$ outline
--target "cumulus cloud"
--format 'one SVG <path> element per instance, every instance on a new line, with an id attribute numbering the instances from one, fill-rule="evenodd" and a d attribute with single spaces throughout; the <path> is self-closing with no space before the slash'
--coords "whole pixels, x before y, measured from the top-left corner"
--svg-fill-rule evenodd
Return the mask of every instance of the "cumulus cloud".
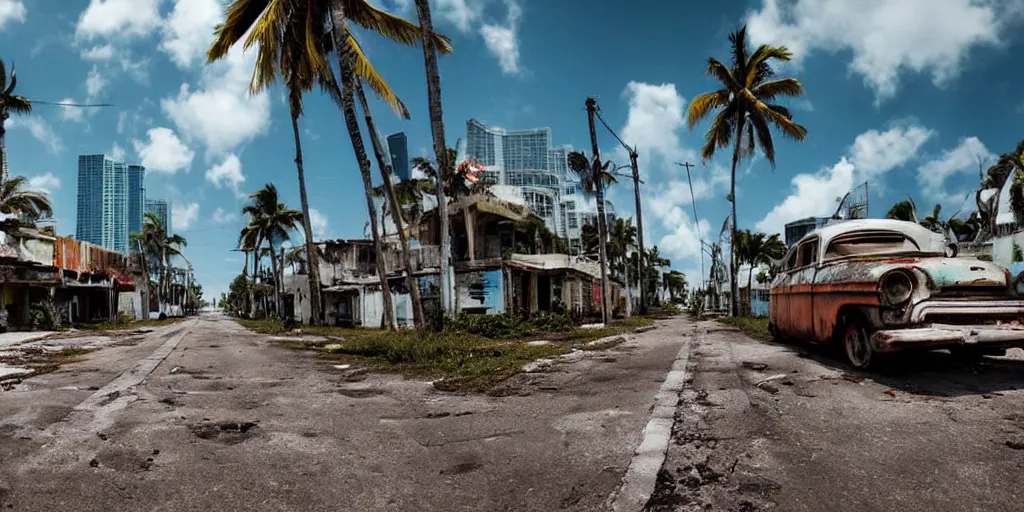
<path id="1" fill-rule="evenodd" d="M 114 142 L 111 152 L 111 157 L 113 160 L 122 162 L 125 161 L 126 153 L 125 149 L 116 142 Z"/>
<path id="2" fill-rule="evenodd" d="M 499 65 L 503 73 L 514 75 L 520 73 L 520 58 L 518 38 L 518 23 L 522 13 L 520 6 L 512 0 L 506 0 L 508 11 L 507 18 L 503 24 L 484 24 L 480 29 L 480 33 L 484 40 L 485 45 L 492 55 L 498 58 Z"/>
<path id="3" fill-rule="evenodd" d="M 173 202 L 171 207 L 172 229 L 176 231 L 186 230 L 198 219 L 200 207 L 198 203 L 194 202 L 185 204 L 178 202 Z"/>
<path id="4" fill-rule="evenodd" d="M 161 0 L 90 0 L 87 7 L 80 16 L 77 23 L 75 32 L 76 38 L 90 40 L 100 37 L 109 37 L 129 38 L 146 36 L 161 24 L 159 9 Z"/>
<path id="5" fill-rule="evenodd" d="M 1021 1 L 944 0 L 940 9 L 933 0 L 861 0 L 854 2 L 839 2 L 823 0 L 762 0 L 761 8 L 747 13 L 746 24 L 753 44 L 783 44 L 792 49 L 796 63 L 816 51 L 835 53 L 849 51 L 852 55 L 849 70 L 859 75 L 875 93 L 877 103 L 894 97 L 899 87 L 901 73 L 908 72 L 930 75 L 934 84 L 940 87 L 959 75 L 970 51 L 977 48 L 1002 44 L 1002 36 L 1010 21 L 1019 17 Z"/>
<path id="6" fill-rule="evenodd" d="M 239 188 L 246 178 L 242 171 L 242 165 L 239 158 L 234 154 L 229 154 L 222 162 L 208 169 L 205 175 L 206 180 L 218 188 L 229 187 L 237 192 Z"/>
<path id="7" fill-rule="evenodd" d="M 10 24 L 15 23 L 24 23 L 26 18 L 27 11 L 22 0 L 0 0 L 0 31 Z"/>
<path id="8" fill-rule="evenodd" d="M 992 163 L 997 157 L 976 137 L 966 137 L 959 140 L 958 145 L 952 149 L 944 150 L 942 154 L 923 164 L 918 170 L 918 181 L 922 188 L 922 192 L 926 198 L 949 204 L 962 202 L 968 191 L 964 190 L 953 193 L 947 193 L 945 187 L 948 180 L 959 174 L 975 173 L 986 162 Z"/>
<path id="9" fill-rule="evenodd" d="M 163 27 L 162 38 L 159 48 L 166 53 L 179 68 L 188 70 L 193 64 L 202 62 L 206 51 L 214 39 L 213 27 L 223 19 L 223 8 L 221 0 L 177 0 Z"/>
<path id="10" fill-rule="evenodd" d="M 200 141 L 207 148 L 208 156 L 220 156 L 231 152 L 241 145 L 268 131 L 270 124 L 271 105 L 269 96 L 265 93 L 254 96 L 249 95 L 249 84 L 255 61 L 255 52 L 243 52 L 240 45 L 230 50 L 224 59 L 205 68 L 197 88 L 186 82 L 179 87 L 178 95 L 161 99 L 161 107 L 187 141 Z"/>
<path id="11" fill-rule="evenodd" d="M 310 216 L 310 223 L 314 238 L 322 238 L 326 235 L 328 227 L 328 218 L 315 208 L 310 208 L 309 212 Z"/>
<path id="12" fill-rule="evenodd" d="M 28 189 L 50 194 L 60 187 L 61 183 L 60 179 L 48 171 L 46 174 L 31 177 L 28 181 Z"/>
<path id="13" fill-rule="evenodd" d="M 238 221 L 239 215 L 234 212 L 229 212 L 218 206 L 213 213 L 212 220 L 215 224 L 221 225 L 230 224 Z"/>
<path id="14" fill-rule="evenodd" d="M 80 122 L 84 120 L 84 114 L 81 108 L 78 108 L 67 106 L 61 108 L 62 119 L 67 121 Z M 59 103 L 63 105 L 69 105 L 76 102 L 71 98 L 64 98 Z"/>
<path id="15" fill-rule="evenodd" d="M 164 127 L 159 127 L 148 130 L 148 141 L 133 140 L 132 145 L 139 156 L 142 164 L 147 170 L 172 174 L 182 170 L 188 170 L 194 157 L 194 152 L 183 142 L 179 138 L 172 129 Z"/>
<path id="16" fill-rule="evenodd" d="M 90 61 L 106 61 L 112 59 L 115 54 L 115 50 L 112 44 L 106 43 L 108 44 L 94 46 L 83 50 L 80 52 L 80 56 L 83 60 Z"/>
<path id="17" fill-rule="evenodd" d="M 61 140 L 42 117 L 35 116 L 30 117 L 12 118 L 8 120 L 8 127 L 12 128 L 27 129 L 34 138 L 45 146 L 51 152 L 56 154 L 63 151 L 64 146 Z"/>
<path id="18" fill-rule="evenodd" d="M 813 173 L 798 174 L 791 180 L 793 192 L 771 210 L 756 226 L 757 230 L 768 233 L 782 233 L 786 223 L 806 217 L 828 215 L 834 212 L 838 205 L 837 201 L 855 186 L 868 179 L 876 179 L 894 169 L 902 167 L 916 158 L 921 146 L 935 135 L 933 130 L 917 125 L 892 126 L 887 131 L 870 130 L 857 136 L 846 156 L 841 157 L 837 163 Z"/>

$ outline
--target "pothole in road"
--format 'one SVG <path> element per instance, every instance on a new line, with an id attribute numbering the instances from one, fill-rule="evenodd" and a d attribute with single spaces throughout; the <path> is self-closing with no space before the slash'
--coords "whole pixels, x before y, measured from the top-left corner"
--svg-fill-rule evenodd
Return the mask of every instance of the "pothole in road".
<path id="1" fill-rule="evenodd" d="M 334 390 L 337 393 L 350 398 L 369 398 L 386 394 L 386 391 L 374 388 L 339 388 Z"/>
<path id="2" fill-rule="evenodd" d="M 227 444 L 238 444 L 256 435 L 257 423 L 253 421 L 224 421 L 220 422 L 205 422 L 191 425 L 190 429 L 195 436 L 201 439 L 211 440 Z"/>

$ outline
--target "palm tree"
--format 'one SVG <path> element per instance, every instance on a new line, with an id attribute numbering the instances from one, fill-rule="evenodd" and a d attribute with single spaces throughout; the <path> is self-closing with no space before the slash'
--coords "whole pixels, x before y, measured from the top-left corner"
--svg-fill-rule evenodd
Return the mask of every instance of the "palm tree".
<path id="1" fill-rule="evenodd" d="M 130 236 L 141 244 L 143 256 L 157 272 L 158 286 L 158 302 L 167 302 L 170 298 L 170 291 L 169 274 L 171 267 L 171 262 L 174 257 L 183 257 L 182 249 L 187 246 L 187 240 L 179 234 L 168 235 L 166 228 L 154 212 L 145 212 L 142 229 L 140 233 L 134 233 Z"/>
<path id="2" fill-rule="evenodd" d="M 0 182 L 0 214 L 8 214 L 16 217 L 19 221 L 26 218 L 33 221 L 41 217 L 53 215 L 52 206 L 47 194 L 27 189 L 28 181 L 24 176 L 14 176 Z"/>
<path id="3" fill-rule="evenodd" d="M 7 179 L 9 170 L 5 141 L 6 130 L 5 124 L 11 115 L 29 115 L 32 111 L 32 102 L 23 96 L 14 94 L 14 90 L 17 84 L 16 72 L 13 66 L 8 80 L 4 62 L 0 59 L 0 174 L 0 179 Z"/>
<path id="4" fill-rule="evenodd" d="M 919 224 L 933 231 L 940 232 L 944 232 L 946 224 L 940 217 L 942 207 L 941 204 L 936 204 L 931 215 L 927 216 L 919 221 Z"/>
<path id="5" fill-rule="evenodd" d="M 612 267 L 620 273 L 624 283 L 627 302 L 626 316 L 631 315 L 630 272 L 629 251 L 636 249 L 637 237 L 637 229 L 632 223 L 632 219 L 617 218 L 611 228 L 608 252 L 608 257 Z"/>
<path id="6" fill-rule="evenodd" d="M 420 30 L 424 59 L 427 86 L 428 106 L 435 159 L 442 170 L 446 167 L 448 156 L 445 138 L 439 70 L 437 61 L 436 42 L 428 0 L 416 0 L 415 4 L 420 24 Z M 439 216 L 441 251 L 441 293 L 442 311 L 449 313 L 454 304 L 450 294 L 448 273 L 451 257 L 449 226 L 445 188 L 442 183 L 443 174 L 439 174 L 436 189 L 437 205 Z"/>
<path id="7" fill-rule="evenodd" d="M 247 31 L 252 30 L 244 45 L 258 44 L 259 48 L 256 68 L 251 85 L 254 93 L 264 89 L 280 74 L 284 76 L 288 88 L 296 150 L 296 162 L 300 185 L 304 232 L 311 269 L 318 268 L 313 243 L 308 202 L 306 194 L 297 119 L 301 114 L 301 95 L 316 83 L 344 110 L 351 138 L 351 121 L 355 119 L 354 105 L 351 101 L 351 87 L 344 91 L 340 90 L 328 63 L 328 54 L 333 50 L 338 54 L 343 73 L 354 72 L 360 80 L 365 80 L 380 98 L 407 117 L 409 112 L 370 64 L 346 26 L 346 18 L 364 28 L 378 33 L 393 41 L 409 45 L 415 45 L 420 31 L 414 25 L 371 6 L 364 0 L 320 0 L 309 2 L 277 0 L 236 0 L 228 9 L 225 23 L 217 27 L 217 38 L 208 53 L 208 62 L 220 59 Z M 309 281 L 314 323 L 319 321 L 319 274 L 311 271 Z M 442 51 L 451 51 L 448 39 L 436 35 Z M 362 160 L 357 153 L 362 173 L 369 173 L 364 151 Z M 386 302 L 390 303 L 390 293 L 381 275 Z M 363 145 L 360 137 L 353 139 L 354 150 Z M 375 248 L 381 257 L 378 238 L 375 232 Z M 345 74 L 342 81 L 351 85 L 351 77 Z M 327 33 L 328 21 L 337 29 Z"/>
<path id="8" fill-rule="evenodd" d="M 249 237 L 255 236 L 259 240 L 266 241 L 271 263 L 271 272 L 274 277 L 274 294 L 276 310 L 280 316 L 282 306 L 280 298 L 281 282 L 278 271 L 278 256 L 275 248 L 290 238 L 289 232 L 297 229 L 303 218 L 300 211 L 288 208 L 287 204 L 279 200 L 279 195 L 275 185 L 268 183 L 261 189 L 249 195 L 250 202 L 243 211 L 251 217 L 244 234 Z M 254 246 L 259 250 L 259 242 Z"/>
<path id="9" fill-rule="evenodd" d="M 666 267 L 671 265 L 671 261 L 661 256 L 659 248 L 655 245 L 648 249 L 644 259 L 646 263 L 645 276 L 649 284 L 646 290 L 656 299 L 658 299 L 657 291 L 656 289 L 659 283 L 658 272 L 657 267 Z M 655 303 L 660 304 L 660 299 Z"/>
<path id="10" fill-rule="evenodd" d="M 569 169 L 575 172 L 580 176 L 582 188 L 586 194 L 595 196 L 597 205 L 598 250 L 601 273 L 602 321 L 607 322 L 607 298 L 608 293 L 607 272 L 607 236 L 604 189 L 611 184 L 618 182 L 609 170 L 610 160 L 601 165 L 598 155 L 594 155 L 592 160 L 581 152 L 574 151 L 567 154 L 567 164 Z"/>
<path id="11" fill-rule="evenodd" d="M 918 223 L 918 218 L 914 201 L 908 195 L 907 199 L 899 201 L 892 206 L 886 214 L 886 218 L 911 222 Z"/>
<path id="12" fill-rule="evenodd" d="M 793 78 L 773 79 L 774 71 L 771 65 L 772 60 L 789 61 L 792 54 L 785 46 L 760 45 L 752 54 L 749 50 L 744 27 L 729 35 L 732 51 L 732 67 L 727 66 L 714 58 L 709 58 L 706 73 L 720 82 L 722 87 L 716 91 L 700 95 L 691 102 L 688 109 L 688 124 L 691 130 L 702 120 L 714 111 L 718 112 L 708 129 L 701 153 L 703 160 L 710 160 L 718 149 L 733 145 L 731 180 L 729 200 L 732 204 L 731 244 L 735 244 L 737 228 L 736 203 L 736 168 L 742 158 L 752 156 L 758 145 L 774 169 L 775 163 L 775 148 L 769 124 L 772 124 L 786 136 L 802 142 L 807 136 L 806 128 L 793 122 L 790 110 L 773 102 L 780 97 L 797 97 L 804 93 L 800 82 Z M 736 261 L 735 256 L 730 260 L 732 297 L 737 296 Z M 737 315 L 738 303 L 733 299 L 732 314 Z"/>
<path id="13" fill-rule="evenodd" d="M 393 306 L 371 192 L 370 166 L 356 116 L 354 97 L 355 79 L 365 80 L 375 93 L 395 108 L 401 103 L 368 62 L 347 27 L 347 20 L 398 43 L 416 45 L 420 29 L 405 20 L 373 7 L 365 0 L 315 0 L 304 2 L 296 0 L 237 0 L 229 7 L 226 22 L 218 28 L 218 37 L 207 56 L 212 60 L 223 57 L 231 46 L 252 29 L 244 45 L 259 44 L 260 50 L 253 79 L 255 84 L 272 82 L 277 73 L 275 61 L 278 49 L 299 46 L 300 51 L 281 51 L 281 70 L 295 69 L 307 78 L 298 80 L 310 84 L 312 75 L 341 107 L 363 181 L 375 250 L 378 255 L 377 269 L 381 284 L 388 326 L 394 329 Z M 340 70 L 341 88 L 339 93 L 326 77 L 332 75 L 328 61 L 331 50 L 336 54 Z M 441 35 L 432 35 L 431 42 L 447 52 L 451 51 L 449 40 Z"/>
<path id="14" fill-rule="evenodd" d="M 674 302 L 679 297 L 684 295 L 688 284 L 684 273 L 674 270 L 672 270 L 663 274 L 664 285 L 670 295 L 670 300 Z"/>

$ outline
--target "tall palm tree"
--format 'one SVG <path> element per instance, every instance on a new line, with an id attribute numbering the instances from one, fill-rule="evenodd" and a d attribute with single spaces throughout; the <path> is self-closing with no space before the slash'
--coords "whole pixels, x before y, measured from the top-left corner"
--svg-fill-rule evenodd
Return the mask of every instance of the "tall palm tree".
<path id="1" fill-rule="evenodd" d="M 751 54 L 746 40 L 746 26 L 729 35 L 732 51 L 732 67 L 727 66 L 714 58 L 709 58 L 706 73 L 720 82 L 721 89 L 695 97 L 688 107 L 688 124 L 691 130 L 714 111 L 718 112 L 709 127 L 701 154 L 703 160 L 710 160 L 718 149 L 733 145 L 731 180 L 729 200 L 732 204 L 731 244 L 735 242 L 737 229 L 736 202 L 736 168 L 742 158 L 752 156 L 758 145 L 774 169 L 775 163 L 775 148 L 769 124 L 773 125 L 786 136 L 802 142 L 807 136 L 806 128 L 793 122 L 790 110 L 773 102 L 780 97 L 797 97 L 804 93 L 800 82 L 793 78 L 773 79 L 774 71 L 771 65 L 772 60 L 789 61 L 792 54 L 785 46 L 761 45 Z M 730 260 L 732 297 L 737 295 L 736 257 Z M 732 314 L 737 315 L 738 302 L 733 300 Z"/>
<path id="2" fill-rule="evenodd" d="M 179 234 L 169 235 L 166 228 L 158 216 L 153 212 L 146 212 L 143 219 L 142 232 L 134 233 L 130 236 L 141 244 L 143 257 L 150 263 L 151 272 L 156 271 L 158 281 L 158 302 L 165 303 L 170 299 L 170 285 L 169 281 L 171 264 L 174 257 L 184 257 L 182 250 L 187 246 L 187 240 Z"/>
<path id="3" fill-rule="evenodd" d="M 631 305 L 630 282 L 631 278 L 629 257 L 630 251 L 636 249 L 637 239 L 637 229 L 632 223 L 632 219 L 617 218 L 613 224 L 610 231 L 608 251 L 608 257 L 611 267 L 620 274 L 625 284 L 625 291 L 627 299 L 627 309 L 625 313 L 628 317 L 631 312 Z"/>
<path id="4" fill-rule="evenodd" d="M 29 115 L 32 111 L 32 103 L 24 96 L 13 94 L 17 84 L 16 72 L 13 65 L 8 79 L 4 62 L 0 59 L 0 174 L 0 179 L 7 179 L 9 170 L 8 161 L 5 143 L 5 137 L 6 131 L 5 124 L 11 115 Z"/>
<path id="5" fill-rule="evenodd" d="M 601 280 L 602 320 L 607 323 L 608 319 L 603 317 L 607 314 L 608 281 L 607 276 L 607 235 L 604 190 L 608 185 L 618 182 L 609 170 L 610 160 L 601 165 L 598 155 L 594 155 L 592 160 L 581 152 L 574 151 L 567 154 L 567 165 L 569 169 L 575 172 L 580 176 L 582 188 L 586 194 L 595 196 L 597 205 L 598 250 L 601 273 Z"/>
<path id="6" fill-rule="evenodd" d="M 448 153 L 445 139 L 439 70 L 437 60 L 437 50 L 436 39 L 433 29 L 431 13 L 428 0 L 416 0 L 415 4 L 418 16 L 424 59 L 427 87 L 428 105 L 434 154 L 439 167 L 443 169 L 447 166 Z M 454 305 L 449 284 L 451 254 L 449 217 L 447 213 L 447 202 L 445 194 L 445 188 L 442 183 L 443 174 L 439 174 L 437 178 L 436 194 L 439 219 L 441 250 L 441 293 L 442 311 L 447 314 L 452 312 Z"/>
<path id="7" fill-rule="evenodd" d="M 657 267 L 666 267 L 671 265 L 671 261 L 661 256 L 659 248 L 655 245 L 648 249 L 644 259 L 646 263 L 645 268 L 645 278 L 649 284 L 646 289 L 648 293 L 656 298 L 658 298 L 656 289 L 659 283 L 659 277 Z"/>
<path id="8" fill-rule="evenodd" d="M 26 218 L 33 220 L 46 216 L 51 216 L 53 212 L 52 205 L 46 193 L 26 189 L 29 182 L 24 176 L 14 176 L 0 182 L 0 213 L 12 215 L 20 220 Z"/>
<path id="9" fill-rule="evenodd" d="M 274 294 L 276 310 L 280 316 L 282 307 L 280 298 L 281 282 L 278 271 L 278 257 L 276 249 L 283 242 L 290 239 L 290 231 L 296 230 L 303 219 L 301 211 L 288 208 L 287 203 L 280 201 L 278 192 L 275 185 L 268 183 L 261 189 L 250 194 L 250 202 L 244 210 L 250 217 L 247 234 L 251 237 L 253 231 L 258 240 L 266 241 L 271 263 L 271 272 L 274 277 Z"/>

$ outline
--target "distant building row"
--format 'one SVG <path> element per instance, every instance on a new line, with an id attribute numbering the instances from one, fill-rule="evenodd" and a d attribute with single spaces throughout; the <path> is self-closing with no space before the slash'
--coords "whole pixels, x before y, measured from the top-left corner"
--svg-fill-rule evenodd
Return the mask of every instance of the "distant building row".
<path id="1" fill-rule="evenodd" d="M 154 212 L 170 234 L 171 213 L 165 199 L 147 199 L 145 189 L 145 170 L 143 166 L 117 161 L 103 154 L 79 155 L 78 166 L 78 186 L 76 238 L 103 247 L 123 253 L 133 252 L 138 249 L 131 241 L 131 234 L 141 232 L 145 213 Z"/>

